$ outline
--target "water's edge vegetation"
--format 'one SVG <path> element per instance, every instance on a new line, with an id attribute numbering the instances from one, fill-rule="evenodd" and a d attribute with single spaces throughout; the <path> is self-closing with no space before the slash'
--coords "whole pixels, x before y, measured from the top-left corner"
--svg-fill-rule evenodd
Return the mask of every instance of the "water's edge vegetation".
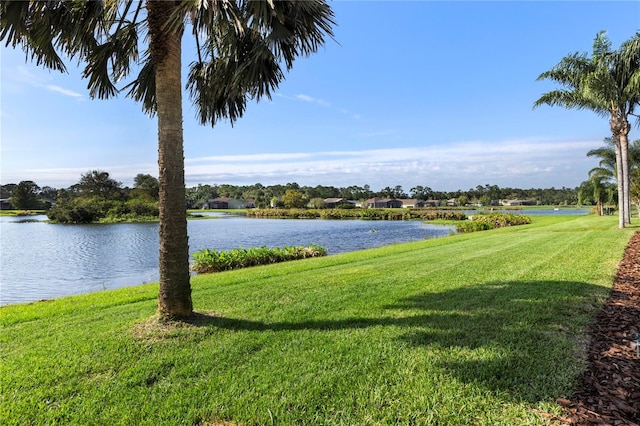
<path id="1" fill-rule="evenodd" d="M 189 322 L 167 323 L 155 321 L 157 283 L 47 301 L 0 308 L 0 343 L 2 347 L 0 424 L 177 424 L 475 424 L 547 424 L 540 412 L 560 412 L 555 399 L 570 395 L 579 372 L 584 368 L 584 341 L 588 325 L 608 296 L 619 260 L 634 229 L 617 230 L 616 217 L 576 216 L 539 216 L 529 224 L 335 255 L 192 277 L 193 298 L 197 315 Z"/>
<path id="2" fill-rule="evenodd" d="M 312 244 L 308 246 L 290 246 L 270 248 L 265 246 L 246 249 L 241 247 L 227 251 L 223 251 L 212 249 L 201 249 L 192 255 L 194 259 L 191 266 L 191 270 L 200 274 L 218 272 L 262 265 L 266 265 L 288 261 L 297 260 L 315 257 L 326 256 L 327 252 L 325 248 L 321 246 Z"/>

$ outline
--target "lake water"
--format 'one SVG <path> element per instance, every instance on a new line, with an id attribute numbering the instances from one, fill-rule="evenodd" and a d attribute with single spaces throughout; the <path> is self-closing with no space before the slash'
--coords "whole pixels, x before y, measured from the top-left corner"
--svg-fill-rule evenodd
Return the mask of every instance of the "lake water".
<path id="1" fill-rule="evenodd" d="M 0 305 L 27 302 L 140 284 L 158 280 L 158 223 L 69 225 L 44 223 L 46 216 L 25 218 L 0 217 Z M 453 231 L 450 227 L 426 224 L 414 221 L 308 220 L 250 219 L 241 217 L 225 216 L 217 219 L 189 220 L 188 227 L 190 253 L 205 248 L 228 250 L 241 246 L 245 248 L 265 246 L 275 247 L 317 244 L 324 246 L 330 255 L 391 244 L 447 236 Z"/>

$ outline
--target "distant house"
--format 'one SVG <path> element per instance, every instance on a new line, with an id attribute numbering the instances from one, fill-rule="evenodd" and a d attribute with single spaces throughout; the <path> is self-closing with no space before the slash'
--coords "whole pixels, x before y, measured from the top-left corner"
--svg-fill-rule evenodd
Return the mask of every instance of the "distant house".
<path id="1" fill-rule="evenodd" d="M 458 204 L 457 200 L 454 198 L 450 199 L 448 199 L 446 205 L 449 206 L 457 206 Z"/>
<path id="2" fill-rule="evenodd" d="M 372 198 L 365 201 L 364 207 L 369 208 L 401 208 L 403 205 L 402 201 L 398 199 L 390 199 Z"/>
<path id="3" fill-rule="evenodd" d="M 247 201 L 226 197 L 220 197 L 218 198 L 208 200 L 206 204 L 206 208 L 211 209 L 243 209 L 247 207 Z"/>
<path id="4" fill-rule="evenodd" d="M 245 208 L 254 208 L 256 207 L 254 199 L 249 198 L 245 200 Z"/>
<path id="5" fill-rule="evenodd" d="M 412 199 L 400 199 L 403 208 L 418 208 L 423 207 L 425 206 L 425 202 L 424 200 Z"/>
<path id="6" fill-rule="evenodd" d="M 324 206 L 328 208 L 335 208 L 336 206 L 348 201 L 343 198 L 327 198 L 323 200 Z"/>
<path id="7" fill-rule="evenodd" d="M 11 198 L 7 198 L 3 199 L 0 199 L 0 210 L 13 210 L 15 209 L 13 205 L 11 203 Z"/>
<path id="8" fill-rule="evenodd" d="M 427 207 L 438 207 L 441 205 L 441 201 L 439 200 L 428 200 L 424 201 L 424 206 Z"/>
<path id="9" fill-rule="evenodd" d="M 329 208 L 335 208 L 341 205 L 350 204 L 356 207 L 360 207 L 358 201 L 350 200 L 343 198 L 327 198 L 323 200 L 324 207 Z"/>
<path id="10" fill-rule="evenodd" d="M 503 202 L 502 200 L 502 205 L 507 206 L 520 206 L 533 205 L 537 205 L 537 201 L 535 200 L 504 200 Z"/>

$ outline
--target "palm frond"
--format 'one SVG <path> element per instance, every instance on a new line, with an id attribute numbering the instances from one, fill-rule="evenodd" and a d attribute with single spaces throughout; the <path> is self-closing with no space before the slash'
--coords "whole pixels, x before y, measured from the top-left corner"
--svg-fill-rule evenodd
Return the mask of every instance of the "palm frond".
<path id="1" fill-rule="evenodd" d="M 593 43 L 592 57 L 597 58 L 608 55 L 611 51 L 611 43 L 606 35 L 606 31 L 600 31 L 596 36 Z"/>
<path id="2" fill-rule="evenodd" d="M 208 0 L 183 0 L 161 26 L 166 30 L 183 30 L 186 18 L 191 21 L 198 44 L 198 60 L 190 65 L 187 86 L 201 122 L 213 124 L 221 118 L 229 118 L 232 123 L 244 113 L 247 101 L 270 96 L 284 78 L 284 71 L 291 68 L 296 57 L 312 54 L 324 43 L 326 37 L 333 37 L 334 15 L 325 0 L 292 1 Z M 51 69 L 66 71 L 65 60 L 75 58 L 84 63 L 83 77 L 87 79 L 90 97 L 109 98 L 124 90 L 126 95 L 143 104 L 143 109 L 151 114 L 155 113 L 155 66 L 151 51 L 139 58 L 148 24 L 142 1 L 127 0 L 77 1 L 50 0 L 43 1 L 5 0 L 0 3 L 0 38 L 9 46 L 21 46 L 32 61 Z M 139 68 L 137 76 L 121 89 L 116 85 Z"/>
<path id="3" fill-rule="evenodd" d="M 36 64 L 58 71 L 66 72 L 66 68 L 62 59 L 54 47 L 55 35 L 52 30 L 56 22 L 61 20 L 61 6 L 53 4 L 49 5 L 44 2 L 30 2 L 8 0 L 0 3 L 0 33 L 7 46 L 15 47 L 19 45 L 31 61 L 35 60 Z"/>
<path id="4" fill-rule="evenodd" d="M 116 95 L 119 91 L 114 84 L 129 74 L 131 67 L 131 63 L 136 61 L 138 57 L 138 31 L 135 23 L 124 23 L 115 32 L 109 35 L 107 41 L 94 47 L 86 56 L 87 64 L 82 75 L 89 80 L 90 96 L 104 99 Z"/>
<path id="5" fill-rule="evenodd" d="M 221 1 L 196 1 L 189 15 L 198 38 L 198 61 L 191 64 L 187 85 L 200 122 L 214 124 L 221 118 L 228 118 L 232 123 L 243 114 L 249 99 L 258 100 L 265 96 L 269 98 L 285 76 L 282 68 L 290 69 L 296 57 L 314 52 L 324 41 L 325 36 L 332 36 L 333 15 L 328 5 L 323 1 L 314 0 L 301 2 L 287 1 L 241 1 L 237 2 Z M 204 42 L 200 43 L 200 33 Z"/>
<path id="6" fill-rule="evenodd" d="M 142 103 L 143 111 L 153 116 L 157 110 L 155 91 L 155 65 L 151 59 L 150 55 L 147 53 L 144 57 L 144 62 L 135 80 L 123 87 L 123 91 L 128 89 L 126 96 L 131 98 L 136 101 Z"/>

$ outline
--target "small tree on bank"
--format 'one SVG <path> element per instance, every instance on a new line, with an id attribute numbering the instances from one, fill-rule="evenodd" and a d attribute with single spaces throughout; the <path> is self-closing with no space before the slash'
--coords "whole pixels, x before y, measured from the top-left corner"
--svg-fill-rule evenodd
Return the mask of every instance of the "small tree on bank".
<path id="1" fill-rule="evenodd" d="M 17 209 L 25 210 L 34 209 L 38 209 L 41 205 L 38 194 L 40 189 L 33 181 L 21 181 L 15 188 L 12 193 L 11 200 L 11 204 Z"/>

